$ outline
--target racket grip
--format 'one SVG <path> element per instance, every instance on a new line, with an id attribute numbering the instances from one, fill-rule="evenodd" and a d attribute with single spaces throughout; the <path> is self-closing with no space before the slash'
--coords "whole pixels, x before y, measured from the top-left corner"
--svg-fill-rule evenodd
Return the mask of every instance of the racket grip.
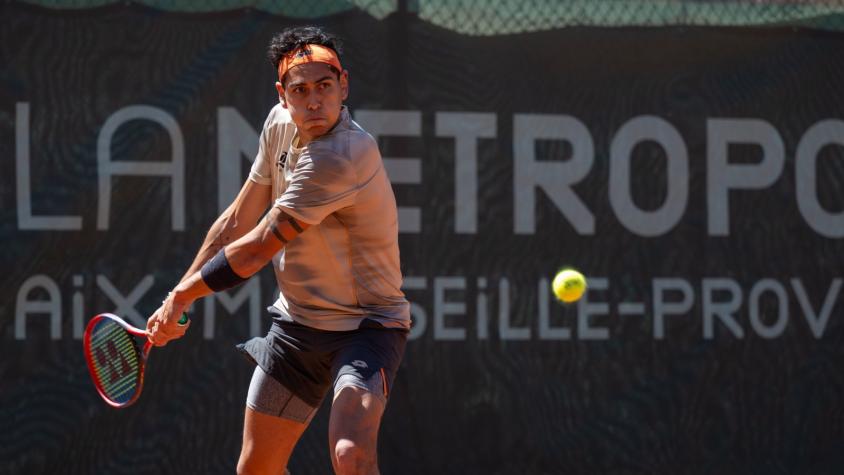
<path id="1" fill-rule="evenodd" d="M 185 313 L 183 313 L 181 317 L 178 321 L 177 323 L 180 325 L 184 325 L 187 324 L 188 320 L 189 320 L 187 314 Z"/>

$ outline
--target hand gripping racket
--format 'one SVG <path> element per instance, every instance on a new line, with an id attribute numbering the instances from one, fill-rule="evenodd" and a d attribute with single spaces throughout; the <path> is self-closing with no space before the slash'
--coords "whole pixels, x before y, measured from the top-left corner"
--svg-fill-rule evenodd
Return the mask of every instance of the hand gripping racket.
<path id="1" fill-rule="evenodd" d="M 93 383 L 101 397 L 112 407 L 123 408 L 133 404 L 142 393 L 145 364 L 152 345 L 147 338 L 147 332 L 134 327 L 115 315 L 108 313 L 96 315 L 88 324 L 83 337 L 84 353 Z M 133 336 L 143 337 L 145 342 L 141 350 Z M 188 320 L 187 315 L 183 314 L 178 323 L 183 326 Z"/>

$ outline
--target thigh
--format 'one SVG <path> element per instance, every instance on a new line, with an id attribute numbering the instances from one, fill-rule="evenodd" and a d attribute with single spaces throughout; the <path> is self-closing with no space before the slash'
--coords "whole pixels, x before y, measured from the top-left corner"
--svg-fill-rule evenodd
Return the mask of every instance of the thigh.
<path id="1" fill-rule="evenodd" d="M 352 386 L 346 386 L 336 394 L 332 403 L 329 425 L 329 445 L 332 464 L 336 473 L 377 473 L 377 438 L 381 420 L 386 404 L 371 392 Z"/>
<path id="2" fill-rule="evenodd" d="M 307 427 L 307 424 L 264 414 L 247 407 L 245 411 L 242 449 L 238 463 L 238 474 L 244 474 L 283 473 L 296 442 Z"/>
<path id="3" fill-rule="evenodd" d="M 243 443 L 238 468 L 239 473 L 280 473 L 285 466 L 296 443 L 310 422 L 317 409 L 307 404 L 260 368 L 256 367 L 248 392 L 244 422 Z"/>
<path id="4" fill-rule="evenodd" d="M 332 360 L 332 374 L 334 378 L 334 395 L 329 423 L 329 441 L 335 457 L 346 448 L 352 447 L 371 461 L 374 461 L 377 444 L 377 436 L 381 418 L 391 391 L 392 383 L 402 358 L 408 333 L 402 331 L 379 329 L 366 329 L 347 334 Z"/>

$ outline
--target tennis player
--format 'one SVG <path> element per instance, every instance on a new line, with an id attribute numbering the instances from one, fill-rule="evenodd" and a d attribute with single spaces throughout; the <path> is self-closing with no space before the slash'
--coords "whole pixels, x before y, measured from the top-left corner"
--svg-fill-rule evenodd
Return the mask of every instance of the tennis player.
<path id="1" fill-rule="evenodd" d="M 214 223 L 187 274 L 148 321 L 149 339 L 159 347 L 183 335 L 187 328 L 176 322 L 195 299 L 239 285 L 272 261 L 280 292 L 271 308 L 272 325 L 267 335 L 237 346 L 257 365 L 247 395 L 242 449 L 237 473 L 283 473 L 292 450 L 328 392 L 332 391 L 329 437 L 331 459 L 336 474 L 378 474 L 376 450 L 380 421 L 403 353 L 410 324 L 409 305 L 401 290 L 396 201 L 375 140 L 352 120 L 343 102 L 348 96 L 349 74 L 340 64 L 338 40 L 317 27 L 294 27 L 273 37 L 268 53 L 279 74 L 276 86 L 280 101 L 269 114 L 260 137 L 259 149 L 249 176 L 235 201 Z M 256 224 L 269 204 L 271 210 Z"/>

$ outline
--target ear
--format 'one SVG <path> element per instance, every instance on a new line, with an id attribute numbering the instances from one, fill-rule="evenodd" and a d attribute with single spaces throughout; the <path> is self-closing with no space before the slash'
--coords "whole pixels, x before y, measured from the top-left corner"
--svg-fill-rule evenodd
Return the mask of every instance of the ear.
<path id="1" fill-rule="evenodd" d="M 279 98 L 279 102 L 281 103 L 284 108 L 287 108 L 286 99 L 284 95 L 284 89 L 281 83 L 281 82 L 276 81 L 275 86 L 277 90 Z"/>
<path id="2" fill-rule="evenodd" d="M 348 70 L 343 70 L 341 74 L 339 79 L 341 90 L 342 100 L 346 100 L 348 96 L 349 90 L 349 74 Z"/>

